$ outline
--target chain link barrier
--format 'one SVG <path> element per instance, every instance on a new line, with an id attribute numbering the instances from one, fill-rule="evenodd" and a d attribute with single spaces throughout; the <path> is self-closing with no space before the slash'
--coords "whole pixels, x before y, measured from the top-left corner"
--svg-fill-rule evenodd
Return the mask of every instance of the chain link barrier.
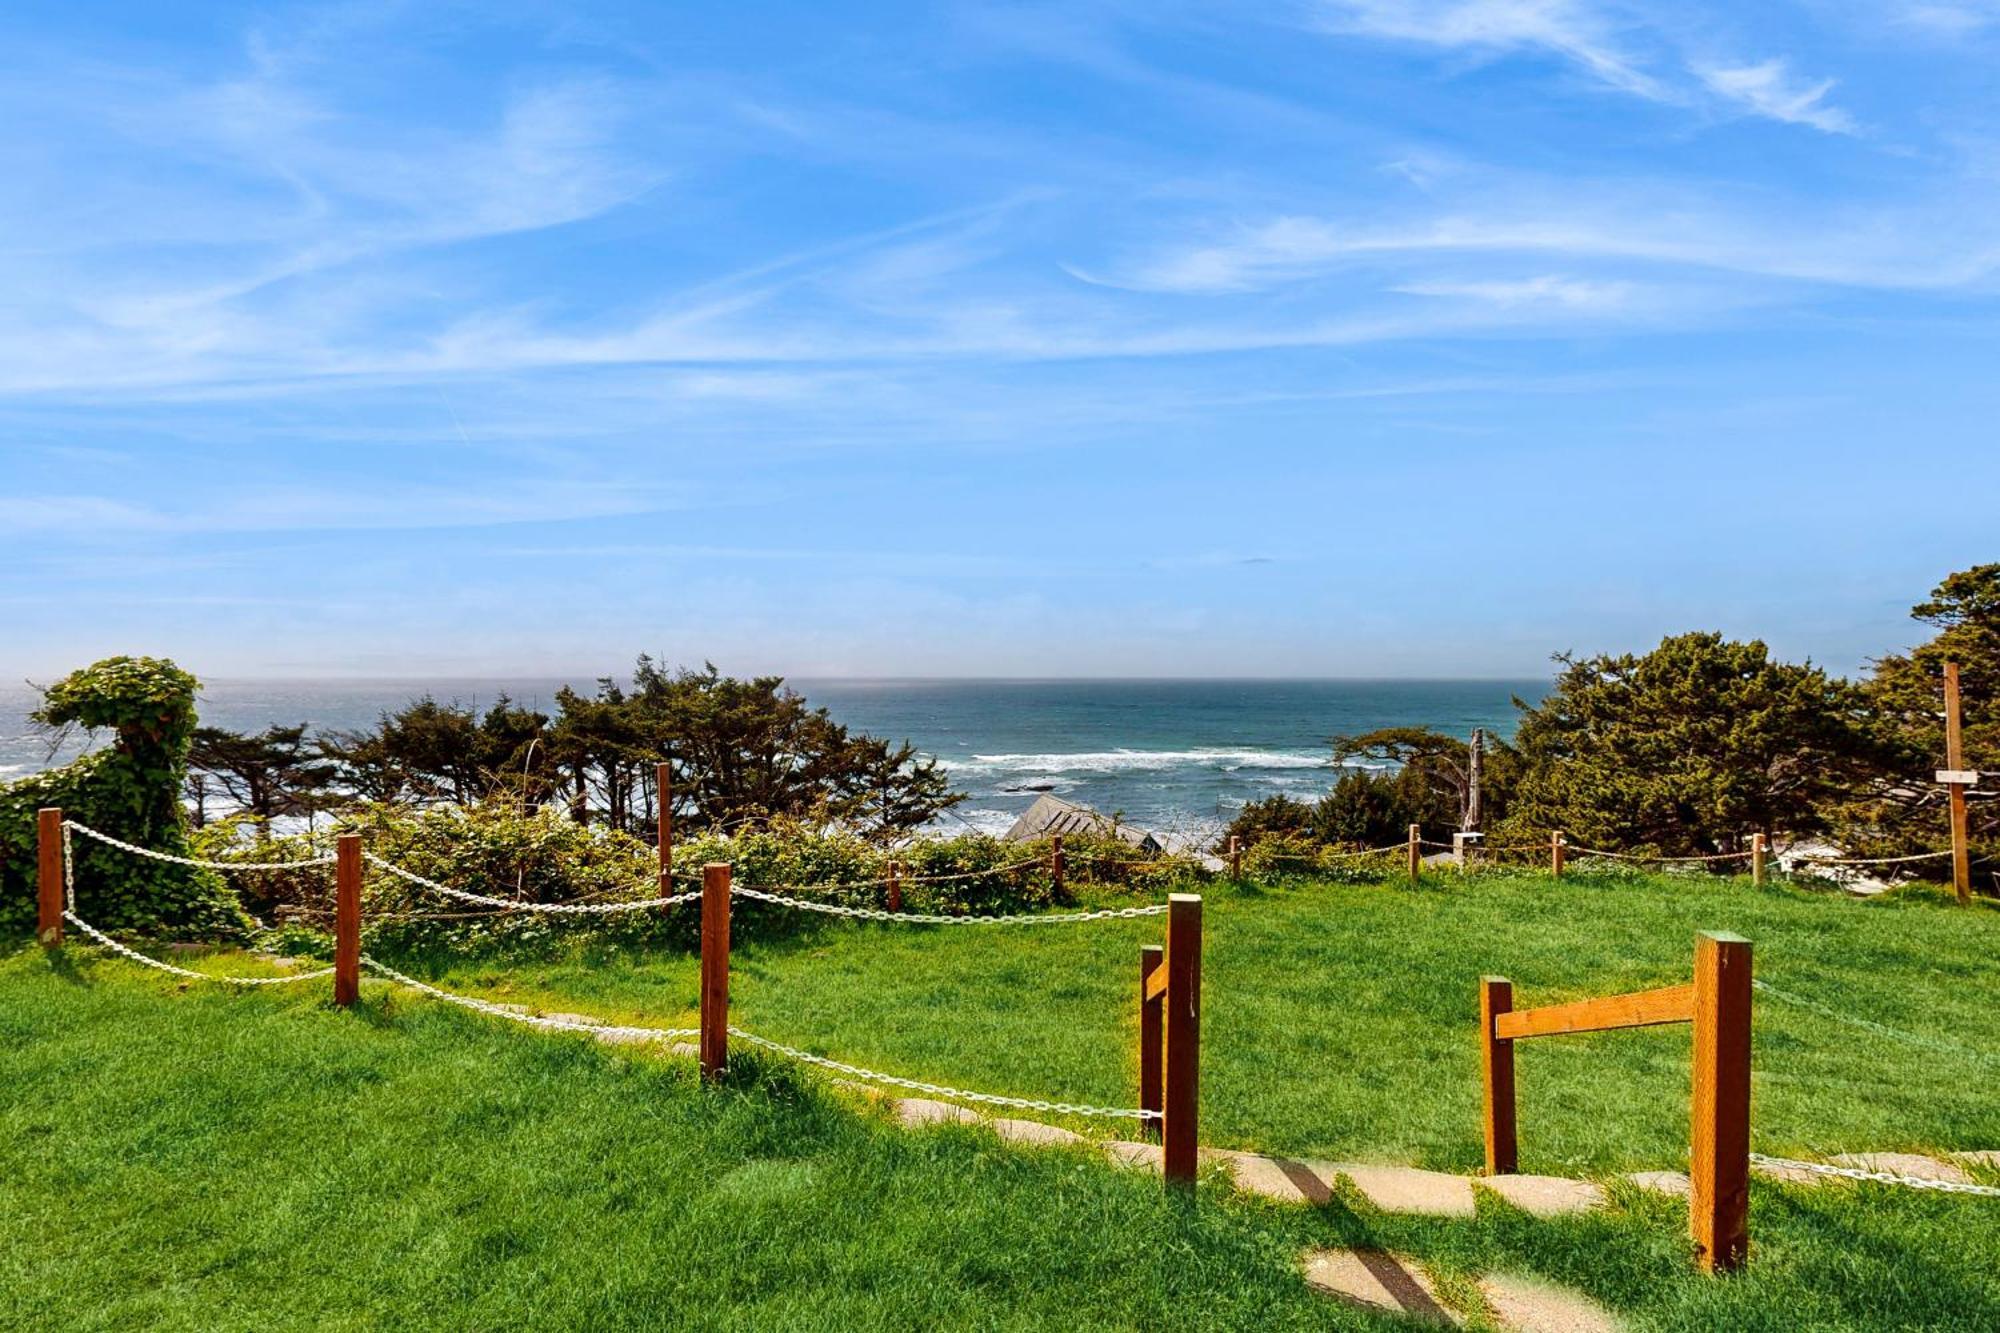
<path id="1" fill-rule="evenodd" d="M 364 849 L 363 858 L 385 872 L 411 883 L 459 900 L 511 911 L 564 915 L 607 914 L 664 908 L 701 897 L 701 890 L 696 890 L 669 896 L 608 903 L 540 903 L 494 897 L 455 888 L 401 867 Z"/>
<path id="2" fill-rule="evenodd" d="M 1954 853 L 1949 849 L 1894 857 L 1872 858 L 1842 858 L 1821 856 L 1808 853 L 1783 853 L 1785 859 L 1803 862 L 1814 865 L 1855 866 L 1894 865 L 1949 857 Z"/>
<path id="3" fill-rule="evenodd" d="M 2000 1065 L 2000 1055 L 1921 1034 L 1911 1032 L 1847 1013 L 1772 986 L 1762 979 L 1752 979 L 1755 990 L 1783 1003 L 1798 1007 L 1830 1020 L 1942 1053 L 1955 1055 L 1992 1065 Z"/>
<path id="4" fill-rule="evenodd" d="M 331 967 L 309 972 L 269 977 L 247 977 L 212 974 L 185 968 L 150 957 L 119 942 L 82 919 L 72 910 L 65 910 L 63 917 L 71 924 L 102 946 L 129 960 L 157 970 L 189 979 L 242 986 L 253 986 L 287 984 L 315 980 L 332 975 L 335 969 Z"/>
<path id="5" fill-rule="evenodd" d="M 1132 919 L 1162 915 L 1168 911 L 1167 904 L 1079 912 L 990 915 L 948 915 L 889 911 L 885 909 L 856 907 L 797 898 L 746 886 L 732 886 L 732 895 L 806 911 L 857 919 L 915 925 L 1029 925 L 1066 924 L 1115 919 Z"/>
<path id="6" fill-rule="evenodd" d="M 662 1040 L 698 1036 L 700 1029 L 664 1029 L 604 1023 L 579 1019 L 523 1013 L 501 1004 L 451 992 L 416 979 L 364 954 L 360 958 L 361 964 L 392 982 L 409 987 L 436 999 L 491 1016 L 549 1030 L 576 1032 L 634 1040 Z"/>
<path id="7" fill-rule="evenodd" d="M 1769 1168 L 1804 1171 L 1815 1174 L 1866 1182 L 1890 1184 L 1928 1191 L 2000 1198 L 2000 1187 L 1901 1175 L 1894 1173 L 1768 1156 L 1754 1152 L 1748 1155 L 1752 1164 Z"/>
<path id="8" fill-rule="evenodd" d="M 943 1098 L 1011 1108 L 1096 1118 L 1157 1119 L 1161 1113 L 1133 1108 L 1110 1108 L 990 1094 L 922 1082 L 859 1067 L 809 1053 L 731 1026 L 727 1030 L 732 1037 L 795 1060 L 860 1080 L 929 1094 Z"/>
<path id="9" fill-rule="evenodd" d="M 158 861 L 191 867 L 224 871 L 279 871 L 330 865 L 335 863 L 336 857 L 331 854 L 318 857 L 272 862 L 240 861 L 221 861 L 179 856 L 136 845 L 100 831 L 78 821 L 65 817 L 62 823 L 66 834 L 72 829 L 90 838 L 128 853 Z"/>

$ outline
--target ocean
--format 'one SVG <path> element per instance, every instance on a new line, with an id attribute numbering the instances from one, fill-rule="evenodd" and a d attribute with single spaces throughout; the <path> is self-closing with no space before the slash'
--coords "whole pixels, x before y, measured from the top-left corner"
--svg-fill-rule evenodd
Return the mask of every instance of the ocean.
<path id="1" fill-rule="evenodd" d="M 1462 737 L 1477 727 L 1511 737 L 1518 716 L 1511 699 L 1540 700 L 1549 682 L 1538 680 L 795 680 L 794 687 L 845 725 L 897 741 L 905 739 L 938 758 L 967 799 L 943 823 L 1000 833 L 1042 792 L 1052 792 L 1160 833 L 1190 838 L 1210 837 L 1246 802 L 1275 794 L 1314 798 L 1333 782 L 1328 738 L 1392 725 L 1428 725 Z M 204 722 L 246 732 L 301 721 L 329 730 L 362 728 L 421 693 L 483 707 L 504 691 L 518 702 L 547 709 L 562 680 L 451 680 L 211 681 L 199 701 Z M 51 763 L 47 740 L 26 722 L 37 696 L 29 687 L 0 688 L 0 780 Z M 587 692 L 594 681 L 570 682 Z"/>

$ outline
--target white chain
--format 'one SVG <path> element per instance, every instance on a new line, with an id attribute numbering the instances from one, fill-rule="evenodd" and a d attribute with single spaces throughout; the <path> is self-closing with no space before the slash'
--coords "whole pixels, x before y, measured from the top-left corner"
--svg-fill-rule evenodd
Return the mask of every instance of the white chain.
<path id="1" fill-rule="evenodd" d="M 662 1040 L 699 1035 L 699 1029 L 660 1029 L 636 1026 L 605 1024 L 574 1019 L 526 1014 L 496 1003 L 450 992 L 415 979 L 363 954 L 359 962 L 392 981 L 410 987 L 437 999 L 492 1016 L 551 1030 L 572 1031 L 634 1039 Z"/>
<path id="2" fill-rule="evenodd" d="M 1918 1177 L 1774 1157 L 1751 1152 L 1749 1159 L 1753 1164 L 1773 1168 L 1800 1170 L 1816 1174 L 1855 1180 L 1899 1185 L 1917 1189 L 1992 1197 L 2000 1197 L 2000 1187 Z"/>
<path id="3" fill-rule="evenodd" d="M 1044 858 L 1037 857 L 1021 861 L 982 869 L 941 875 L 924 876 L 898 875 L 893 881 L 887 876 L 872 879 L 767 885 L 761 887 L 769 892 L 788 889 L 809 891 L 863 888 L 885 886 L 893 882 L 903 886 L 953 882 L 1009 873 L 1029 867 L 1047 864 Z"/>
<path id="4" fill-rule="evenodd" d="M 311 972 L 269 977 L 245 977 L 211 974 L 184 968 L 149 957 L 120 943 L 83 920 L 72 910 L 65 910 L 65 919 L 103 946 L 130 960 L 161 971 L 191 979 L 245 986 L 284 984 L 313 980 L 332 975 L 335 969 L 331 967 Z"/>
<path id="5" fill-rule="evenodd" d="M 65 907 L 67 912 L 75 912 L 74 864 L 73 843 L 71 835 L 72 824 L 66 819 L 61 823 L 63 866 L 65 893 Z"/>
<path id="6" fill-rule="evenodd" d="M 452 887 L 403 868 L 364 850 L 365 859 L 382 870 L 407 881 L 459 900 L 510 910 L 546 914 L 606 914 L 662 908 L 701 897 L 701 890 L 695 890 L 671 896 L 608 903 L 540 903 L 489 896 Z"/>
<path id="7" fill-rule="evenodd" d="M 732 895 L 768 902 L 801 910 L 852 918 L 906 924 L 943 925 L 1028 925 L 1076 923 L 1112 919 L 1131 919 L 1161 915 L 1168 911 L 1168 904 L 1066 913 L 992 915 L 952 915 L 894 912 L 885 909 L 854 907 L 790 897 L 744 886 L 732 886 Z"/>
<path id="8" fill-rule="evenodd" d="M 1892 857 L 1872 858 L 1844 858 L 1823 856 L 1807 853 L 1794 854 L 1789 858 L 1813 864 L 1824 865 L 1859 866 L 1900 864 L 1940 858 L 1954 855 L 1950 848 L 1946 850 Z"/>
<path id="9" fill-rule="evenodd" d="M 78 821 L 64 818 L 65 833 L 72 828 L 95 840 L 132 854 L 159 861 L 191 867 L 230 871 L 286 870 L 334 864 L 334 855 L 276 862 L 218 861 L 179 856 L 139 846 L 104 833 Z"/>
<path id="10" fill-rule="evenodd" d="M 1805 1009 L 1827 1019 L 1944 1053 L 1967 1057 L 1986 1063 L 2000 1062 L 2000 1057 L 1993 1053 L 1908 1031 L 1846 1013 L 1779 989 L 1760 979 L 1755 979 L 1752 984 L 1756 990 L 1784 1003 Z"/>
<path id="11" fill-rule="evenodd" d="M 839 1062 L 775 1042 L 732 1026 L 727 1030 L 731 1036 L 802 1062 L 862 1080 L 930 1094 L 941 1097 L 1006 1107 L 1080 1116 L 1128 1118 L 1146 1120 L 1159 1118 L 1160 1112 L 1135 1109 L 1098 1107 L 982 1093 L 911 1080 Z"/>

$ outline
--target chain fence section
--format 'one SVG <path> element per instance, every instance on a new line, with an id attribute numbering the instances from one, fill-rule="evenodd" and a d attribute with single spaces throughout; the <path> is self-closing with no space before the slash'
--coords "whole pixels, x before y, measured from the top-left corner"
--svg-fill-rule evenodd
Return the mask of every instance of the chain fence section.
<path id="1" fill-rule="evenodd" d="M 72 910 L 64 910 L 64 919 L 90 937 L 100 945 L 129 960 L 160 971 L 194 980 L 244 986 L 289 984 L 319 979 L 332 975 L 335 969 L 331 967 L 309 972 L 269 977 L 246 977 L 211 974 L 185 968 L 150 957 L 119 942 L 82 919 Z"/>
<path id="2" fill-rule="evenodd" d="M 1853 866 L 1893 865 L 1950 857 L 1953 853 L 1949 848 L 1945 850 L 1891 857 L 1875 858 L 1854 858 L 1830 857 L 1807 853 L 1783 853 L 1783 859 L 1803 862 L 1815 865 Z"/>
<path id="3" fill-rule="evenodd" d="M 1587 857 L 1597 857 L 1635 862 L 1660 863 L 1708 863 L 1748 859 L 1754 855 L 1754 851 L 1746 850 L 1740 852 L 1677 856 L 1626 853 L 1569 845 L 1566 850 L 1573 855 Z"/>
<path id="4" fill-rule="evenodd" d="M 1752 1164 L 1771 1168 L 1795 1170 L 1833 1177 L 1876 1183 L 1890 1184 L 1929 1191 L 2000 1198 L 2000 1187 L 1918 1177 L 1769 1156 L 1753 1152 L 1748 1156 Z"/>
<path id="5" fill-rule="evenodd" d="M 1048 865 L 1046 857 L 1035 857 L 1016 862 L 982 869 L 928 876 L 898 875 L 893 882 L 906 886 L 921 884 L 938 884 L 976 879 L 1013 872 L 1032 867 Z M 751 886 L 768 893 L 807 892 L 882 887 L 892 883 L 891 877 L 884 876 L 872 879 L 765 885 Z"/>
<path id="6" fill-rule="evenodd" d="M 867 1069 L 809 1053 L 731 1026 L 727 1030 L 732 1037 L 795 1060 L 860 1080 L 929 1094 L 943 1098 L 1011 1108 L 1097 1118 L 1120 1118 L 1146 1120 L 1161 1118 L 1159 1112 L 1130 1108 L 1110 1108 L 990 1094 L 922 1082 Z"/>
<path id="7" fill-rule="evenodd" d="M 501 1004 L 451 992 L 416 979 L 364 954 L 360 958 L 361 964 L 390 981 L 409 987 L 436 999 L 491 1016 L 549 1030 L 577 1032 L 629 1040 L 663 1040 L 699 1036 L 699 1029 L 665 1029 L 595 1022 L 581 1019 L 524 1013 Z"/>
<path id="8" fill-rule="evenodd" d="M 732 895 L 801 910 L 848 918 L 912 925 L 1033 925 L 1066 924 L 1115 919 L 1132 919 L 1162 915 L 1168 911 L 1167 904 L 1079 912 L 990 915 L 949 915 L 889 911 L 885 909 L 856 907 L 786 896 L 747 886 L 732 886 Z"/>
<path id="9" fill-rule="evenodd" d="M 331 854 L 318 857 L 272 862 L 240 861 L 220 861 L 179 856 L 136 845 L 95 829 L 84 823 L 66 817 L 62 822 L 66 835 L 72 829 L 92 839 L 125 852 L 158 861 L 191 867 L 226 871 L 279 871 L 333 865 L 337 857 Z"/>
<path id="10" fill-rule="evenodd" d="M 1831 1007 L 1775 987 L 1762 979 L 1753 979 L 1753 987 L 1758 992 L 1786 1004 L 1800 1008 L 1829 1020 L 1942 1053 L 1955 1055 L 1991 1065 L 2000 1065 L 2000 1054 L 1908 1031 L 1840 1011 Z"/>
<path id="11" fill-rule="evenodd" d="M 1360 859 L 1389 853 L 1406 851 L 1408 842 L 1399 842 L 1381 847 L 1333 853 L 1289 852 L 1266 853 L 1266 859 L 1287 861 L 1315 865 L 1324 862 Z M 1246 847 L 1244 855 L 1250 851 Z"/>
<path id="12" fill-rule="evenodd" d="M 507 910 L 533 913 L 575 915 L 616 913 L 664 908 L 701 897 L 701 890 L 695 890 L 670 896 L 606 903 L 539 903 L 494 897 L 455 888 L 401 867 L 364 849 L 363 858 L 385 872 L 411 883 L 459 900 Z"/>

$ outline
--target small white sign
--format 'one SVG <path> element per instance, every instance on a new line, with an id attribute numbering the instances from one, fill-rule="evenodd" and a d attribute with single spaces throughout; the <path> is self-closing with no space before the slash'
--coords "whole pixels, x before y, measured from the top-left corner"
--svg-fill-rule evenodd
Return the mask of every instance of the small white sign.
<path id="1" fill-rule="evenodd" d="M 1936 781 L 1941 784 L 1975 786 L 1980 782 L 1981 774 L 1974 770 L 1939 770 L 1936 774 Z"/>

